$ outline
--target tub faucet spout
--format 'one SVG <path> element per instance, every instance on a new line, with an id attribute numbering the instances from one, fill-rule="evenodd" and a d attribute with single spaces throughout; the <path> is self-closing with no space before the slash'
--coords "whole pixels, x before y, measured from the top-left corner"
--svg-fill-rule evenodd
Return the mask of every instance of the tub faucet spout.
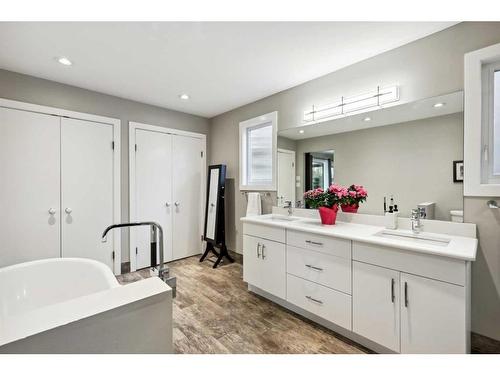
<path id="1" fill-rule="evenodd" d="M 140 226 L 150 226 L 150 232 L 151 238 L 150 242 L 151 246 L 151 268 L 153 269 L 157 268 L 158 272 L 158 277 L 172 288 L 174 299 L 176 294 L 176 277 L 169 277 L 169 268 L 164 265 L 163 242 L 163 229 L 158 223 L 151 221 L 145 221 L 143 222 L 135 222 L 115 224 L 108 226 L 104 231 L 102 235 L 102 242 L 107 242 L 107 235 L 110 230 L 117 228 Z M 156 263 L 157 236 L 159 241 L 159 264 Z"/>

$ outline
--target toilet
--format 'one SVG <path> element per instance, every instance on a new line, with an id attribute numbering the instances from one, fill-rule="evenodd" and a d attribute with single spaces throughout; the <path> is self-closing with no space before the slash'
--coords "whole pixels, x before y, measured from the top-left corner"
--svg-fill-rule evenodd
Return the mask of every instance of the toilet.
<path id="1" fill-rule="evenodd" d="M 451 210 L 450 213 L 451 221 L 454 222 L 458 222 L 463 223 L 463 210 Z"/>

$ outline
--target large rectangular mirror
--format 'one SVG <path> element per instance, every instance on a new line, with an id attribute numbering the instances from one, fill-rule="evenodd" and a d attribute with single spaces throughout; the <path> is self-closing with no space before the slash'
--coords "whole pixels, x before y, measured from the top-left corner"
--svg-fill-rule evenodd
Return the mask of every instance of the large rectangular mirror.
<path id="1" fill-rule="evenodd" d="M 391 196 L 398 206 L 401 217 L 409 217 L 412 208 L 425 207 L 427 219 L 462 221 L 463 217 L 463 188 L 462 184 L 463 166 L 463 92 L 456 92 L 440 96 L 379 109 L 373 111 L 309 125 L 287 129 L 278 133 L 278 148 L 295 152 L 295 178 L 278 179 L 278 190 L 284 191 L 292 188 L 291 183 L 295 189 L 296 201 L 301 201 L 304 191 L 318 187 L 326 187 L 332 183 L 348 186 L 355 184 L 364 186 L 368 192 L 368 199 L 359 207 L 359 213 L 384 215 L 384 196 L 389 206 Z"/>

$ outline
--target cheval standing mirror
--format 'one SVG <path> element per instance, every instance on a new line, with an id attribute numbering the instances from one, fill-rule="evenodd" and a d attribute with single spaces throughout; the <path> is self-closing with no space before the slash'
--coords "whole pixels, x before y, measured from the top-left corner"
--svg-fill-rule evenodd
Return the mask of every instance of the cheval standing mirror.
<path id="1" fill-rule="evenodd" d="M 201 263 L 211 251 L 215 254 L 216 258 L 213 268 L 216 268 L 225 256 L 230 262 L 234 261 L 227 251 L 225 236 L 225 204 L 224 199 L 225 185 L 226 165 L 211 165 L 208 170 L 207 193 L 207 198 L 205 214 L 204 239 L 207 243 L 206 249 L 200 260 Z M 219 251 L 215 250 L 219 247 Z"/>

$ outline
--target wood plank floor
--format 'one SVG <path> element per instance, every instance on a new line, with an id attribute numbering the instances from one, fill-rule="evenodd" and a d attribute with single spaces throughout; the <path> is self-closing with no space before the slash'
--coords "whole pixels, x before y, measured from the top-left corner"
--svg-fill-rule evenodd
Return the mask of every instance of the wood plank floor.
<path id="1" fill-rule="evenodd" d="M 246 283 L 242 279 L 242 265 L 241 256 L 233 253 L 236 263 L 226 264 L 214 270 L 210 261 L 199 263 L 197 256 L 169 263 L 172 274 L 177 277 L 177 296 L 174 300 L 173 309 L 174 328 L 173 335 L 175 352 L 195 354 L 202 353 L 253 353 L 257 354 L 268 353 L 288 353 L 292 354 L 307 353 L 369 353 L 369 350 L 278 305 L 248 291 Z M 149 276 L 149 271 L 140 271 L 119 276 L 120 283 L 129 283 Z"/>
<path id="2" fill-rule="evenodd" d="M 369 350 L 278 305 L 248 291 L 246 283 L 242 279 L 242 256 L 232 253 L 237 262 L 230 264 L 226 264 L 214 270 L 209 260 L 199 264 L 197 256 L 169 263 L 172 274 L 177 277 L 177 296 L 173 305 L 174 329 L 174 348 L 177 353 L 189 353 L 193 354 L 204 353 L 288 353 L 292 354 L 305 353 L 369 353 Z M 472 353 L 500 353 L 500 342 L 477 334 L 472 333 Z M 123 284 L 136 281 L 150 276 L 148 271 L 139 271 L 118 276 L 119 282 Z"/>

